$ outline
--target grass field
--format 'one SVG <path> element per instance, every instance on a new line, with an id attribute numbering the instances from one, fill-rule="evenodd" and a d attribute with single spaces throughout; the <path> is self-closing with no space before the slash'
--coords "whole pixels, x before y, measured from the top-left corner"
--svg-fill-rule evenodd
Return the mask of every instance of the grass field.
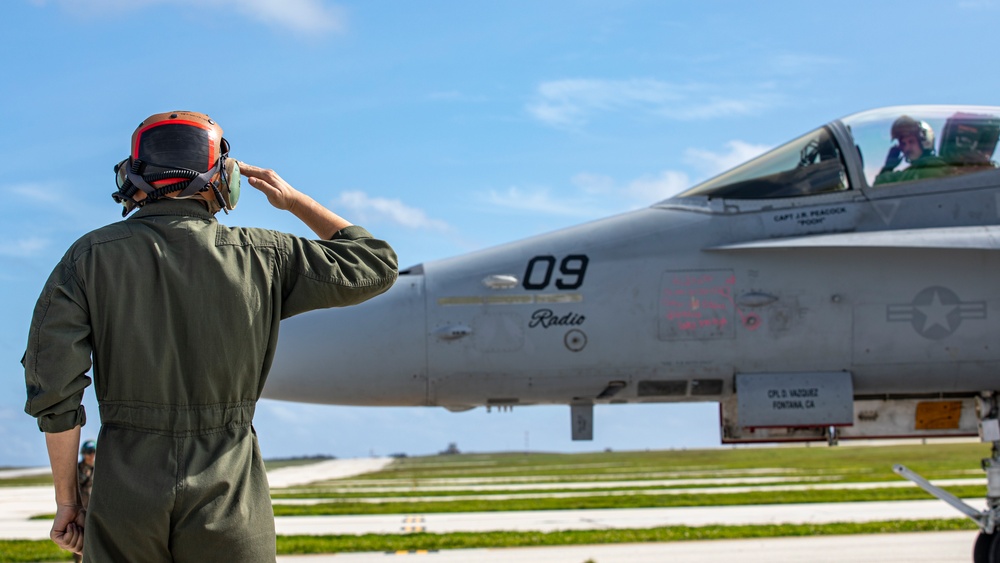
<path id="1" fill-rule="evenodd" d="M 0 487 L 20 487 L 27 486 L 52 485 L 53 481 L 50 474 L 33 476 L 8 478 L 0 479 Z"/>

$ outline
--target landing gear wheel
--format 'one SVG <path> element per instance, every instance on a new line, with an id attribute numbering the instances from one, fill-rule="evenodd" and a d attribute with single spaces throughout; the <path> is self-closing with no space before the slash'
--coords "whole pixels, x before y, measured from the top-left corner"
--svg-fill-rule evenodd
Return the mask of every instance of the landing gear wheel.
<path id="1" fill-rule="evenodd" d="M 973 551 L 973 563 L 989 563 L 1000 562 L 997 558 L 1000 553 L 994 553 L 1000 550 L 1000 546 L 996 540 L 998 534 L 987 534 L 981 532 L 977 537 Z"/>

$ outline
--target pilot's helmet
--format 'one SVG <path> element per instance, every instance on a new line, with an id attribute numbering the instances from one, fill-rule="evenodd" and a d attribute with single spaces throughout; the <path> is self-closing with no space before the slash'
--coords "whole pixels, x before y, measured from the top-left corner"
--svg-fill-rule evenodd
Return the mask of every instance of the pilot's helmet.
<path id="1" fill-rule="evenodd" d="M 933 150 L 934 146 L 934 134 L 933 130 L 926 122 L 917 120 L 905 115 L 903 115 L 894 121 L 891 130 L 891 135 L 894 140 L 898 140 L 904 136 L 913 135 L 919 140 L 921 147 L 925 152 Z"/>
<path id="2" fill-rule="evenodd" d="M 82 443 L 80 454 L 91 454 L 96 453 L 96 441 L 92 440 L 87 440 Z"/>
<path id="3" fill-rule="evenodd" d="M 123 215 L 149 202 L 164 198 L 199 199 L 207 202 L 211 211 L 235 208 L 239 193 L 239 173 L 235 159 L 228 159 L 229 143 L 224 137 L 222 127 L 206 114 L 187 111 L 175 111 L 155 114 L 142 121 L 131 136 L 130 156 L 115 167 L 118 190 L 112 197 L 125 207 Z"/>

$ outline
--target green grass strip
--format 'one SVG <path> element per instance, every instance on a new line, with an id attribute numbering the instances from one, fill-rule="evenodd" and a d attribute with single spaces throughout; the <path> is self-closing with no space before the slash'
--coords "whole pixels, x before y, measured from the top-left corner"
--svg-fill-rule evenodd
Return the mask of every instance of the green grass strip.
<path id="1" fill-rule="evenodd" d="M 348 501 L 323 503 L 314 505 L 274 505 L 274 514 L 279 516 L 355 515 L 368 514 L 416 514 L 458 512 L 494 512 L 499 511 L 640 508 L 702 506 L 723 506 L 800 503 L 926 500 L 934 498 L 916 486 L 903 488 L 744 492 L 731 494 L 713 494 L 645 495 L 641 494 L 612 496 L 557 498 L 464 500 L 440 502 L 396 502 L 362 503 Z M 949 492 L 961 498 L 982 498 L 987 493 L 984 486 L 947 487 Z"/>
<path id="2" fill-rule="evenodd" d="M 944 520 L 890 521 L 862 523 L 803 524 L 688 527 L 678 526 L 643 529 L 558 531 L 554 532 L 464 532 L 443 534 L 417 533 L 402 535 L 383 535 L 369 534 L 358 536 L 279 536 L 278 541 L 278 554 L 313 554 L 322 553 L 489 548 L 659 542 L 805 536 L 975 530 L 977 526 L 969 519 L 948 519 Z"/>
<path id="3" fill-rule="evenodd" d="M 59 548 L 50 540 L 0 540 L 0 562 L 40 562 L 72 560 L 71 554 Z"/>
<path id="4" fill-rule="evenodd" d="M 572 488 L 559 488 L 557 484 L 550 488 L 526 489 L 504 489 L 500 488 L 484 490 L 463 489 L 459 488 L 444 490 L 398 490 L 367 492 L 354 492 L 349 489 L 341 490 L 329 490 L 317 489 L 301 492 L 272 492 L 271 499 L 300 499 L 342 501 L 346 499 L 383 499 L 395 498 L 471 497 L 497 495 L 532 495 L 539 496 L 557 494 L 586 496 L 595 493 L 655 493 L 670 494 L 675 491 L 695 489 L 700 494 L 743 494 L 744 490 L 732 491 L 731 487 L 748 488 L 792 487 L 807 488 L 848 488 L 857 484 L 879 483 L 884 484 L 886 480 L 864 479 L 817 479 L 808 481 L 751 484 L 743 484 L 671 485 L 664 486 L 639 484 L 634 486 L 623 485 L 610 487 L 593 486 Z M 907 481 L 895 480 L 896 484 L 911 486 Z M 981 486 L 985 489 L 985 478 Z"/>
<path id="5" fill-rule="evenodd" d="M 729 476 L 733 476 L 742 469 L 757 471 L 761 468 L 776 468 L 796 474 L 821 474 L 832 470 L 877 475 L 886 479 L 897 479 L 890 467 L 899 462 L 930 479 L 941 478 L 949 472 L 978 469 L 978 458 L 989 457 L 990 445 L 980 443 L 931 443 L 925 444 L 894 445 L 874 447 L 760 447 L 722 448 L 695 450 L 664 450 L 637 452 L 602 452 L 567 454 L 526 453 L 466 454 L 451 456 L 433 456 L 398 460 L 383 471 L 352 477 L 354 483 L 387 480 L 419 482 L 424 479 L 445 479 L 453 477 L 502 479 L 529 476 L 535 477 L 570 478 L 583 475 L 589 481 L 602 474 L 610 478 L 631 474 L 664 472 L 712 475 L 720 468 L 724 468 Z"/>
<path id="6" fill-rule="evenodd" d="M 50 474 L 44 474 L 46 475 L 30 476 L 26 477 L 6 478 L 0 479 L 0 487 L 15 487 L 53 485 L 53 480 Z"/>
<path id="7" fill-rule="evenodd" d="M 345 552 L 391 552 L 405 550 L 429 550 L 636 543 L 808 536 L 954 531 L 975 531 L 977 526 L 969 519 L 944 519 L 939 520 L 886 521 L 859 523 L 756 525 L 732 526 L 676 526 L 642 529 L 560 531 L 552 532 L 465 532 L 441 534 L 426 533 L 305 536 L 277 536 L 277 553 L 281 555 L 338 553 Z M 51 541 L 0 540 L 0 563 L 11 563 L 71 560 L 70 554 L 57 548 Z"/>

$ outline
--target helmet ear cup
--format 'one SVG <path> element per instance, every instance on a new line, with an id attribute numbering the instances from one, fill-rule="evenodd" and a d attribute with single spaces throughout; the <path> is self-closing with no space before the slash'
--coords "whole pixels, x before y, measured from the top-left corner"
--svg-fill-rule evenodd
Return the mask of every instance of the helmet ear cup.
<path id="1" fill-rule="evenodd" d="M 226 207 L 230 210 L 235 208 L 239 200 L 241 176 L 238 161 L 234 158 L 227 158 L 224 168 L 224 173 L 223 178 L 226 189 L 225 195 L 227 200 Z"/>
<path id="2" fill-rule="evenodd" d="M 218 172 L 213 180 L 208 184 L 211 188 L 214 195 L 215 201 L 209 201 L 213 213 L 221 209 L 227 213 L 235 208 L 239 198 L 240 190 L 240 176 L 238 160 L 224 156 L 216 165 Z"/>
<path id="3" fill-rule="evenodd" d="M 127 165 L 129 160 L 130 159 L 126 158 L 114 166 L 114 170 L 116 177 L 116 186 L 120 192 L 124 186 L 127 179 L 126 170 L 127 172 Z"/>

